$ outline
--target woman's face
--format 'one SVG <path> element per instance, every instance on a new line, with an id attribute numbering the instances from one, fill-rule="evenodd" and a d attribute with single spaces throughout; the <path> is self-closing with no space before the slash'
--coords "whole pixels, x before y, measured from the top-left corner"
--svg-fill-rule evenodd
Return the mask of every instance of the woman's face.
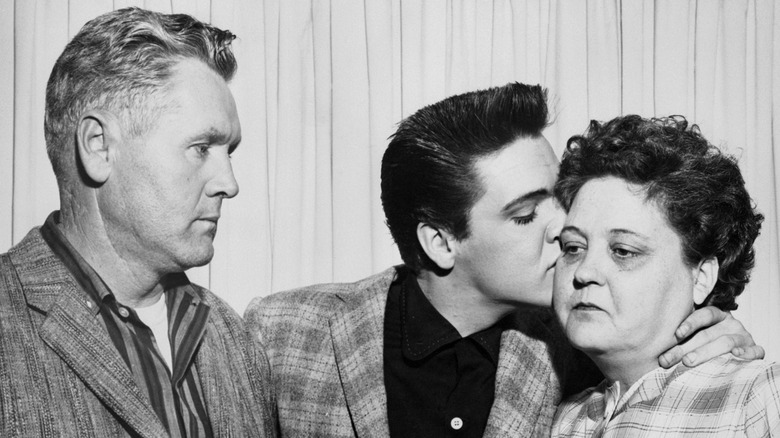
<path id="1" fill-rule="evenodd" d="M 587 182 L 579 191 L 573 202 L 560 237 L 562 253 L 557 263 L 554 280 L 554 308 L 571 344 L 592 356 L 606 354 L 610 357 L 653 358 L 675 344 L 674 332 L 680 323 L 693 310 L 693 284 L 697 270 L 684 264 L 680 238 L 668 224 L 662 211 L 654 201 L 646 201 L 641 187 L 614 177 L 607 177 Z"/>

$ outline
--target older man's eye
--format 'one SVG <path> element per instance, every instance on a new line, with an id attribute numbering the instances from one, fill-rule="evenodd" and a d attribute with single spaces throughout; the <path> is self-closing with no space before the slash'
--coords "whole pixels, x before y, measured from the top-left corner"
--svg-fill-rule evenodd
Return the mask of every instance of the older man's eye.
<path id="1" fill-rule="evenodd" d="M 210 151 L 210 145 L 206 144 L 197 144 L 190 146 L 190 148 L 195 151 L 196 155 L 200 158 L 204 158 L 209 155 Z"/>

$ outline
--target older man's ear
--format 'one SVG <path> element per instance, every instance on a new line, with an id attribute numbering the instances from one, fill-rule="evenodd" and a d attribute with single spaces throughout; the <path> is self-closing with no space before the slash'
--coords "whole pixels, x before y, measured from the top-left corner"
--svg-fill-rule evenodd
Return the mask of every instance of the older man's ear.
<path id="1" fill-rule="evenodd" d="M 77 157 L 86 175 L 95 183 L 99 185 L 104 183 L 109 177 L 114 159 L 115 149 L 117 143 L 121 137 L 121 129 L 118 122 L 111 116 L 101 111 L 87 111 L 80 119 L 77 127 L 75 140 Z"/>
<path id="2" fill-rule="evenodd" d="M 698 306 L 705 302 L 717 282 L 719 270 L 719 264 L 717 258 L 713 257 L 700 262 L 695 273 L 695 278 L 693 290 L 693 297 L 694 303 Z"/>

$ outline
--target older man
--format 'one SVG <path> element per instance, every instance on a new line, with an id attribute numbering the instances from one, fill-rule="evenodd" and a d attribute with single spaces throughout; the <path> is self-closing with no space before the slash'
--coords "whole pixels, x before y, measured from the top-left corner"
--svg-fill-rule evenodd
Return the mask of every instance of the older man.
<path id="1" fill-rule="evenodd" d="M 273 436 L 275 428 L 267 360 L 243 325 L 239 316 L 211 292 L 189 282 L 183 271 L 210 262 L 222 201 L 239 193 L 229 159 L 242 137 L 233 97 L 227 85 L 237 66 L 229 45 L 235 36 L 185 15 L 165 15 L 133 8 L 108 13 L 88 22 L 70 42 L 56 62 L 47 85 L 45 128 L 47 148 L 59 186 L 60 208 L 0 259 L 0 436 L 118 437 Z"/>
<path id="2" fill-rule="evenodd" d="M 559 163 L 542 132 L 548 122 L 546 93 L 541 87 L 516 84 L 458 95 L 426 107 L 401 122 L 382 160 L 382 203 L 390 230 L 405 264 L 352 284 L 319 285 L 255 300 L 247 310 L 246 320 L 264 342 L 272 365 L 282 434 L 287 436 L 414 437 L 549 436 L 553 413 L 562 396 L 600 378 L 587 363 L 577 362 L 549 311 L 554 267 L 559 254 L 557 238 L 564 216 L 552 196 Z M 731 350 L 731 342 L 753 344 L 735 323 L 736 338 L 719 338 L 699 351 L 699 359 Z M 727 314 L 710 308 L 687 320 L 689 329 L 711 324 Z M 708 337 L 706 333 L 670 353 L 674 361 Z M 761 349 L 746 348 L 747 356 L 761 355 Z M 724 333 L 723 324 L 713 332 Z"/>

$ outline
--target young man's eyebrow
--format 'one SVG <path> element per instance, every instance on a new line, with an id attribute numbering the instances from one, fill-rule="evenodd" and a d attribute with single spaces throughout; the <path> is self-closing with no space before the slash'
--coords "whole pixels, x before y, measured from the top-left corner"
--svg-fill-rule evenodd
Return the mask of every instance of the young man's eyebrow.
<path id="1" fill-rule="evenodd" d="M 502 213 L 506 213 L 511 211 L 519 205 L 529 201 L 535 201 L 548 198 L 548 197 L 552 196 L 551 192 L 547 189 L 543 188 L 522 195 L 507 203 L 502 209 Z"/>

